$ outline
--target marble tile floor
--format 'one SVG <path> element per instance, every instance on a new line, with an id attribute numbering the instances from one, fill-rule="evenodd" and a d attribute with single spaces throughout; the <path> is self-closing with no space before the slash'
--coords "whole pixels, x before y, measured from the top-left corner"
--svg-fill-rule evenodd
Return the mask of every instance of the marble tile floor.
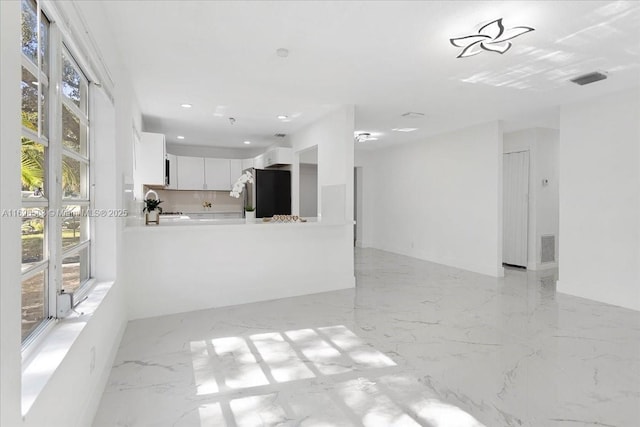
<path id="1" fill-rule="evenodd" d="M 631 427 L 640 425 L 640 313 L 555 292 L 555 271 L 535 272 L 507 270 L 505 278 L 498 279 L 377 250 L 356 250 L 356 289 L 181 314 L 129 322 L 93 424 L 97 427 L 130 426 L 221 426 L 370 426 L 491 427 L 496 426 Z"/>

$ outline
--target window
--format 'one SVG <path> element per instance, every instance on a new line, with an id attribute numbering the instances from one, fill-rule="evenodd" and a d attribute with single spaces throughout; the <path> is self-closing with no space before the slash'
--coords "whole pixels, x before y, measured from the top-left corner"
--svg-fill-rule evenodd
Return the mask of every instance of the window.
<path id="1" fill-rule="evenodd" d="M 25 344 L 31 341 L 57 313 L 58 294 L 82 291 L 89 281 L 91 247 L 89 218 L 87 214 L 91 204 L 89 187 L 90 161 L 88 94 L 89 83 L 82 70 L 64 44 L 59 30 L 49 21 L 36 0 L 22 0 L 22 130 L 21 145 L 22 221 L 21 225 L 22 243 L 22 339 Z"/>
<path id="2" fill-rule="evenodd" d="M 50 315 L 51 310 L 49 290 L 49 234 L 47 213 L 49 208 L 48 191 L 48 178 L 50 171 L 48 151 L 49 146 L 48 131 L 48 109 L 49 77 L 48 73 L 49 31 L 50 23 L 33 0 L 22 0 L 22 111 L 21 164 L 22 198 L 23 202 L 21 231 L 22 243 L 22 337 L 23 341 L 37 329 Z"/>

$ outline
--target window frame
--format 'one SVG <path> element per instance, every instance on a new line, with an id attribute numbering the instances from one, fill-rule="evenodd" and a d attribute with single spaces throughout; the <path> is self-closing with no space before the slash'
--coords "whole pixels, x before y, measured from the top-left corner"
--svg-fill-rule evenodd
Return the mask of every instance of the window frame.
<path id="1" fill-rule="evenodd" d="M 82 261 L 81 253 L 86 249 L 86 265 L 87 277 L 73 292 L 75 306 L 85 298 L 95 283 L 93 275 L 95 263 L 94 248 L 94 221 L 90 215 L 79 216 L 80 220 L 85 222 L 86 236 L 68 248 L 62 249 L 62 212 L 69 206 L 81 206 L 81 210 L 92 209 L 94 202 L 94 173 L 91 157 L 93 150 L 93 133 L 90 125 L 91 105 L 91 78 L 75 58 L 72 49 L 65 39 L 64 29 L 57 25 L 40 0 L 22 0 L 21 7 L 23 11 L 27 1 L 31 9 L 35 5 L 37 17 L 37 65 L 33 62 L 21 47 L 22 66 L 38 80 L 38 120 L 37 133 L 22 124 L 21 136 L 44 146 L 45 153 L 43 177 L 44 197 L 36 199 L 21 198 L 22 209 L 40 208 L 45 211 L 44 220 L 43 253 L 42 260 L 34 263 L 21 271 L 21 295 L 24 282 L 44 272 L 44 297 L 43 306 L 45 318 L 22 339 L 22 354 L 23 360 L 30 355 L 59 319 L 64 318 L 58 311 L 58 303 L 63 290 L 62 262 L 67 257 L 78 255 Z M 80 187 L 85 191 L 79 199 L 63 197 L 63 156 L 67 156 L 81 164 Z M 86 143 L 85 154 L 78 153 L 64 146 L 63 139 L 63 105 L 78 118 L 80 129 L 78 137 Z M 62 92 L 62 84 L 64 60 L 69 61 L 80 77 L 80 105 L 86 108 L 85 112 Z M 47 22 L 46 37 L 43 37 L 42 18 Z M 42 92 L 44 87 L 47 95 L 43 104 Z M 78 277 L 82 278 L 81 266 Z M 43 129 L 49 130 L 45 136 Z M 43 48 L 46 58 L 42 55 Z"/>

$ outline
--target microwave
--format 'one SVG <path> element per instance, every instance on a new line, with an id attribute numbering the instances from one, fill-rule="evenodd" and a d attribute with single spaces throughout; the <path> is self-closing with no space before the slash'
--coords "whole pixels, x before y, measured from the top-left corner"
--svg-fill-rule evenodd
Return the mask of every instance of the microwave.
<path id="1" fill-rule="evenodd" d="M 165 175 L 164 184 L 165 186 L 169 186 L 170 184 L 170 161 L 169 159 L 165 159 Z"/>

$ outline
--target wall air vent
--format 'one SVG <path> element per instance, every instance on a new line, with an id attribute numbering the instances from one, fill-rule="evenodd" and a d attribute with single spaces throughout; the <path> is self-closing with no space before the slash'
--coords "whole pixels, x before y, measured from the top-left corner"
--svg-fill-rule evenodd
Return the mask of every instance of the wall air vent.
<path id="1" fill-rule="evenodd" d="M 555 235 L 542 235 L 541 238 L 541 263 L 550 263 L 556 261 L 555 250 Z"/>
<path id="2" fill-rule="evenodd" d="M 410 118 L 415 119 L 422 118 L 424 117 L 424 113 L 412 112 L 407 112 L 401 115 L 404 118 Z"/>
<path id="3" fill-rule="evenodd" d="M 274 134 L 275 137 L 280 138 L 285 138 L 286 136 L 286 134 L 282 133 L 278 133 Z"/>
<path id="4" fill-rule="evenodd" d="M 572 82 L 579 85 L 585 85 L 593 83 L 608 78 L 607 74 L 600 72 L 593 72 L 578 77 L 570 80 Z"/>

